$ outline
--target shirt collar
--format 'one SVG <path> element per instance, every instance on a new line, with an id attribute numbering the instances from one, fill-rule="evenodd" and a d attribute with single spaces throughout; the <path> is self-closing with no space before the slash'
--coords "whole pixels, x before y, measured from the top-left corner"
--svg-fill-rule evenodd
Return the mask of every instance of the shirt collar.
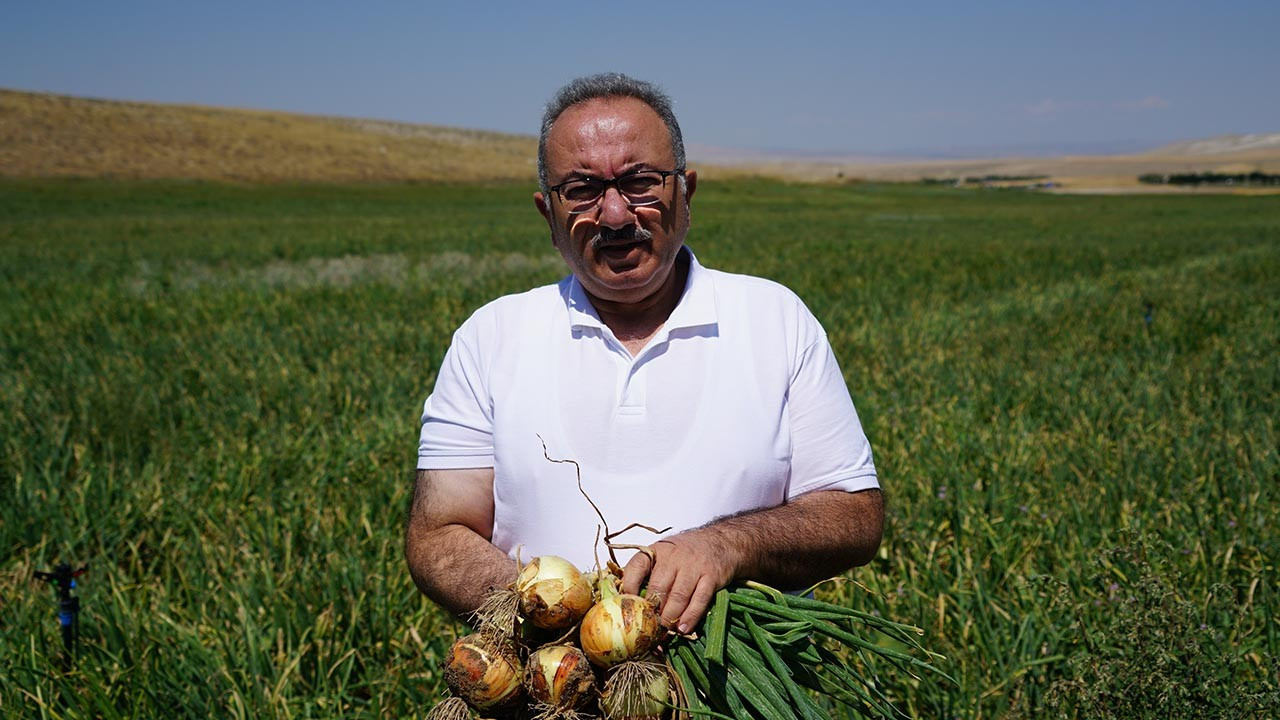
<path id="1" fill-rule="evenodd" d="M 680 252 L 687 253 L 689 260 L 689 269 L 684 290 L 676 306 L 664 325 L 665 330 L 713 325 L 718 321 L 715 304 L 713 281 L 710 272 L 698 262 L 694 253 L 687 245 Z M 571 327 L 590 327 L 601 328 L 605 327 L 577 277 L 570 274 L 563 291 Z"/>

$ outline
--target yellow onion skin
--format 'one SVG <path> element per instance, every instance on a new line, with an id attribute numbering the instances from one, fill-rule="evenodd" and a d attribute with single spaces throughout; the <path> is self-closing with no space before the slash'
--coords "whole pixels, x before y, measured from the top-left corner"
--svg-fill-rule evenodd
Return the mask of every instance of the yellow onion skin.
<path id="1" fill-rule="evenodd" d="M 522 693 L 522 667 L 514 648 L 509 644 L 486 635 L 477 633 L 459 639 L 451 647 L 445 659 L 445 680 L 451 691 L 476 710 L 500 709 L 515 703 Z"/>
<path id="2" fill-rule="evenodd" d="M 573 709 L 579 707 L 596 695 L 595 677 L 587 657 L 577 648 L 566 645 L 555 645 L 542 648 L 532 653 L 526 663 L 524 675 L 524 688 L 531 700 L 561 709 Z"/>
<path id="3" fill-rule="evenodd" d="M 603 668 L 609 668 L 624 661 L 641 659 L 649 654 L 665 635 L 656 609 L 645 599 L 635 595 L 606 593 L 602 599 L 588 611 L 582 622 L 580 630 L 580 645 L 592 663 Z"/>
<path id="4" fill-rule="evenodd" d="M 519 597 L 521 614 L 537 627 L 552 630 L 562 630 L 571 626 L 583 617 L 593 603 L 592 586 L 577 568 L 561 557 L 548 555 L 535 558 L 522 569 L 516 583 L 516 590 Z"/>

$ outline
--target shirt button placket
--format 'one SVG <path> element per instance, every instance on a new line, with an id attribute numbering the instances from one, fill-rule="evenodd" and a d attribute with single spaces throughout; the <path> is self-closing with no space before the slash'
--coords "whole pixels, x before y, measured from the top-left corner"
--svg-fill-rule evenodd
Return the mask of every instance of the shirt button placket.
<path id="1" fill-rule="evenodd" d="M 625 372 L 619 407 L 620 414 L 640 414 L 644 412 L 645 396 L 645 375 L 642 361 L 637 357 L 627 365 Z"/>

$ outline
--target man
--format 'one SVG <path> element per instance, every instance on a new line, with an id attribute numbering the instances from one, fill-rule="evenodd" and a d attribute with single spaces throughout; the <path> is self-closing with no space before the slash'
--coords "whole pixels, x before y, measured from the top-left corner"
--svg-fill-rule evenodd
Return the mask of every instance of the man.
<path id="1" fill-rule="evenodd" d="M 533 199 L 572 275 L 558 284 L 499 299 L 479 310 L 457 331 L 424 410 L 418 475 L 406 533 L 406 555 L 413 578 L 424 594 L 457 613 L 471 612 L 489 588 L 510 583 L 517 573 L 514 556 L 563 555 L 585 570 L 608 552 L 596 539 L 604 518 L 614 532 L 634 522 L 672 530 L 658 538 L 634 528 L 614 542 L 649 546 L 624 561 L 623 590 L 656 595 L 664 623 L 685 633 L 698 623 L 716 590 L 736 580 L 753 579 L 796 590 L 870 560 L 880 543 L 884 511 L 869 447 L 822 328 L 793 293 L 772 282 L 704 269 L 684 245 L 698 175 L 686 168 L 682 138 L 668 98 L 653 85 L 608 73 L 576 80 L 557 93 L 544 115 L 539 150 L 540 187 Z M 581 465 L 582 496 L 573 464 L 548 461 L 570 459 Z"/>

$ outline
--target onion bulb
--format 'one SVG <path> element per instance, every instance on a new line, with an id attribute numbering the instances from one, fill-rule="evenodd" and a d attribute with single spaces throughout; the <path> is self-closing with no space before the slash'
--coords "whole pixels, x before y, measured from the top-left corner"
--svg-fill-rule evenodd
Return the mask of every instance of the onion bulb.
<path id="1" fill-rule="evenodd" d="M 540 649 L 529 655 L 524 674 L 524 688 L 532 700 L 558 710 L 571 710 L 580 706 L 594 696 L 596 691 L 594 674 L 585 655 L 575 647 L 564 645 L 552 645 Z"/>
<path id="2" fill-rule="evenodd" d="M 516 591 L 519 596 L 521 614 L 537 627 L 554 630 L 568 628 L 582 618 L 594 602 L 591 587 L 581 572 L 568 561 L 560 557 L 548 555 L 535 558 L 522 569 L 516 582 Z"/>
<path id="3" fill-rule="evenodd" d="M 592 663 L 603 668 L 609 668 L 628 660 L 636 660 L 647 656 L 665 635 L 656 610 L 650 602 L 639 596 L 619 593 L 612 576 L 602 573 L 600 586 L 601 600 L 589 610 L 583 619 L 580 630 L 580 645 Z"/>
<path id="4" fill-rule="evenodd" d="M 665 715 L 670 698 L 670 686 L 665 666 L 649 661 L 629 661 L 620 664 L 611 671 L 600 699 L 606 720 L 660 720 Z"/>
<path id="5" fill-rule="evenodd" d="M 458 639 L 450 649 L 445 660 L 445 680 L 451 691 L 476 710 L 501 708 L 512 703 L 520 696 L 522 668 L 513 646 L 508 643 L 483 633 L 478 633 Z"/>

